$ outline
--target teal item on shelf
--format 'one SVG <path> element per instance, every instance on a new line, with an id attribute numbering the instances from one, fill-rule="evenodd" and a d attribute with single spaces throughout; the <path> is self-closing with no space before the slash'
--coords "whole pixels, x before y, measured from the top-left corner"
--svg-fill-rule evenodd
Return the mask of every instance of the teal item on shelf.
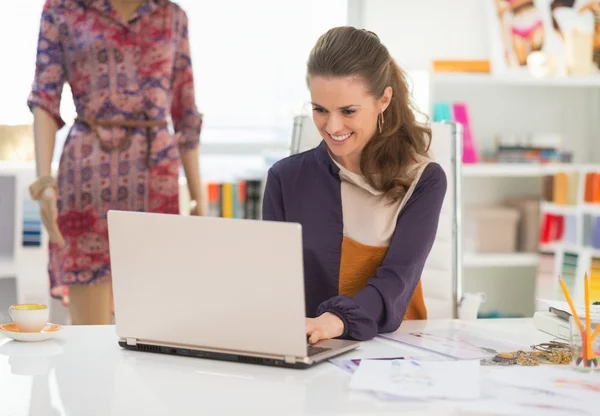
<path id="1" fill-rule="evenodd" d="M 433 110 L 433 122 L 440 122 L 447 121 L 452 122 L 453 120 L 452 112 L 450 104 L 445 102 L 435 102 Z"/>

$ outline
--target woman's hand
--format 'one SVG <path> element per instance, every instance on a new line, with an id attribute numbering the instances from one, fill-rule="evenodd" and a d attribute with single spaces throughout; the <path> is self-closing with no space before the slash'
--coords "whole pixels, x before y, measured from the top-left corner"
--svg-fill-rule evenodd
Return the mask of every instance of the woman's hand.
<path id="1" fill-rule="evenodd" d="M 336 338 L 340 336 L 344 333 L 344 322 L 334 314 L 326 312 L 316 318 L 306 318 L 306 333 L 309 337 L 308 343 L 313 344 L 319 341 Z"/>
<path id="2" fill-rule="evenodd" d="M 49 241 L 52 243 L 57 243 L 61 248 L 65 246 L 65 241 L 58 226 L 57 194 L 53 187 L 47 187 L 43 192 L 39 199 L 40 211 L 40 215 L 45 228 L 49 235 Z"/>
<path id="3" fill-rule="evenodd" d="M 189 211 L 190 216 L 203 216 L 205 215 L 204 210 L 202 204 L 197 202 L 198 201 L 192 201 L 190 204 L 190 213 Z"/>

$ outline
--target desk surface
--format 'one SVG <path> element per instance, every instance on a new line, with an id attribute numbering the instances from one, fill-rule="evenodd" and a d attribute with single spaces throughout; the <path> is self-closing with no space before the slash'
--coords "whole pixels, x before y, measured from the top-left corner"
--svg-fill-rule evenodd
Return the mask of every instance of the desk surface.
<path id="1" fill-rule="evenodd" d="M 394 414 L 463 414 L 447 406 L 442 408 L 434 405 L 402 402 L 384 402 L 371 395 L 348 391 L 349 373 L 328 362 L 307 370 L 296 370 L 136 352 L 122 350 L 118 345 L 114 326 L 96 327 L 65 327 L 58 338 L 40 343 L 19 343 L 0 336 L 0 414 L 8 416 L 87 416 L 239 414 L 283 415 Z M 527 345 L 548 341 L 551 337 L 534 329 L 531 319 L 501 319 L 470 321 L 406 321 L 399 331 L 462 325 L 473 326 L 505 335 L 505 339 Z M 360 348 L 343 356 L 350 358 L 429 354 L 423 351 L 378 338 L 362 344 Z"/>

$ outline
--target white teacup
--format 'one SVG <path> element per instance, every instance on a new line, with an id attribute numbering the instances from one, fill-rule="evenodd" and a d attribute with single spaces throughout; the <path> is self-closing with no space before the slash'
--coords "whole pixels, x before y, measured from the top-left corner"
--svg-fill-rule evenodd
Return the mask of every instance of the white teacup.
<path id="1" fill-rule="evenodd" d="M 41 304 L 19 304 L 9 307 L 9 314 L 19 331 L 24 332 L 38 332 L 42 330 L 48 322 L 49 316 L 49 309 L 47 305 Z"/>

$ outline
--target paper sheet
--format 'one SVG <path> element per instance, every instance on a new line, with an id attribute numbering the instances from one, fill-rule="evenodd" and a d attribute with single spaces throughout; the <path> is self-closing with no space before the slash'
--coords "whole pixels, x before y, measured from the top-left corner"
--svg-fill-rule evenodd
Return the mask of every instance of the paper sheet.
<path id="1" fill-rule="evenodd" d="M 438 355 L 425 355 L 427 356 L 410 357 L 412 356 L 398 357 L 379 357 L 359 359 L 351 359 L 335 358 L 328 361 L 337 366 L 350 373 L 354 373 L 357 368 L 362 360 L 407 360 L 430 361 L 446 361 L 450 360 L 450 358 Z"/>
<path id="2" fill-rule="evenodd" d="M 482 359 L 494 357 L 497 353 L 504 352 L 509 352 L 521 350 L 530 350 L 528 346 L 516 344 L 491 338 L 470 330 L 449 328 L 424 331 L 419 331 L 407 333 L 399 332 L 380 335 L 391 340 L 408 344 L 458 359 Z"/>
<path id="3" fill-rule="evenodd" d="M 553 366 L 549 365 L 533 368 L 516 366 L 507 368 L 500 369 L 489 374 L 488 379 L 501 384 L 531 391 L 543 392 L 552 397 L 569 399 L 593 401 L 595 403 L 600 403 L 600 374 L 581 373 L 568 366 Z"/>
<path id="4" fill-rule="evenodd" d="M 478 361 L 441 361 L 433 362 L 409 360 L 362 360 L 352 377 L 349 386 L 350 390 L 359 390 L 394 396 L 400 398 L 423 399 L 453 399 L 457 400 L 476 399 L 480 397 L 480 365 Z"/>
<path id="5" fill-rule="evenodd" d="M 498 377 L 496 377 L 496 371 L 489 373 L 493 375 L 484 378 L 482 389 L 482 400 L 459 402 L 460 409 L 478 414 L 487 414 L 492 408 L 495 415 L 557 416 L 590 416 L 597 415 L 597 400 L 583 400 L 565 395 L 559 390 L 552 391 L 535 387 L 525 388 L 512 385 L 513 384 L 521 384 L 519 378 L 535 380 L 546 377 L 547 373 L 543 367 L 515 367 L 510 369 Z M 528 383 L 522 383 L 531 386 L 536 385 L 536 382 Z"/>

